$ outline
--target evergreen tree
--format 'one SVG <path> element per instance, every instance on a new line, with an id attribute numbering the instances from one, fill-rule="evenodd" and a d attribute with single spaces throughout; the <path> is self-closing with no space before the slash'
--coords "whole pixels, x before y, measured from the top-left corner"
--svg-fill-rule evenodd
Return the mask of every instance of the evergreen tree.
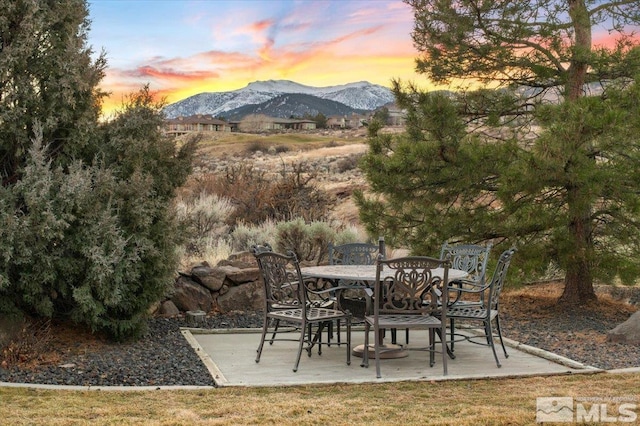
<path id="1" fill-rule="evenodd" d="M 4 182 L 15 182 L 19 177 L 19 171 L 25 164 L 35 126 L 40 126 L 43 138 L 49 146 L 49 154 L 59 164 L 65 164 L 78 155 L 91 156 L 90 142 L 100 113 L 101 100 L 104 95 L 97 86 L 103 77 L 106 63 L 102 53 L 94 62 L 91 57 L 91 51 L 86 45 L 89 26 L 87 7 L 84 0 L 47 1 L 43 0 L 0 0 L 0 171 Z"/>
<path id="2" fill-rule="evenodd" d="M 104 59 L 91 60 L 91 51 L 85 46 L 88 27 L 86 2 L 78 0 L 0 1 L 1 54 L 0 117 L 3 184 L 0 194 L 0 233 L 0 314 L 22 312 L 32 316 L 68 318 L 121 339 L 139 335 L 144 329 L 148 308 L 171 290 L 177 260 L 175 250 L 179 237 L 172 201 L 174 190 L 187 179 L 195 146 L 191 141 L 178 149 L 174 140 L 162 135 L 162 103 L 155 102 L 147 86 L 131 96 L 110 123 L 99 123 L 99 107 L 103 94 L 98 87 L 104 66 Z"/>
<path id="3" fill-rule="evenodd" d="M 395 80 L 394 89 L 398 103 L 408 110 L 407 132 L 399 138 L 378 134 L 376 125 L 371 130 L 371 148 L 363 164 L 376 198 L 356 195 L 362 218 L 373 233 L 384 230 L 389 240 L 410 245 L 415 252 L 435 252 L 445 238 L 476 242 L 492 240 L 499 247 L 518 243 L 520 265 L 541 273 L 551 262 L 565 271 L 565 285 L 561 302 L 580 303 L 595 299 L 593 283 L 597 278 L 609 282 L 616 274 L 630 284 L 640 273 L 638 227 L 640 201 L 636 173 L 639 168 L 638 133 L 640 129 L 637 78 L 640 72 L 640 47 L 625 30 L 626 25 L 640 24 L 640 1 L 538 0 L 527 2 L 406 0 L 415 13 L 414 44 L 421 53 L 416 69 L 438 83 L 458 84 L 459 93 L 426 93 Z M 618 36 L 614 48 L 593 47 L 592 28 L 605 25 Z M 491 89 L 468 90 L 485 82 Z"/>

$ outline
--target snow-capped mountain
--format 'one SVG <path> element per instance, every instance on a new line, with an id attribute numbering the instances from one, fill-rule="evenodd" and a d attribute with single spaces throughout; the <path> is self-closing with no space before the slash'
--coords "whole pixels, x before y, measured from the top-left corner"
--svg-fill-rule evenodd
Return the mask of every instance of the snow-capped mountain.
<path id="1" fill-rule="evenodd" d="M 327 99 L 323 99 L 313 95 L 300 93 L 286 93 L 259 104 L 250 104 L 221 113 L 220 116 L 230 120 L 240 120 L 244 117 L 250 114 L 263 114 L 272 117 L 286 118 L 293 117 L 313 117 L 319 114 L 329 117 L 334 115 L 345 116 L 353 113 L 362 114 L 367 111 L 352 108 L 342 103 Z"/>
<path id="2" fill-rule="evenodd" d="M 226 112 L 250 105 L 261 104 L 284 94 L 304 94 L 341 103 L 355 110 L 364 110 L 371 111 L 394 100 L 391 90 L 385 87 L 365 82 L 359 82 L 336 86 L 320 87 L 313 87 L 286 80 L 270 80 L 253 82 L 241 89 L 225 92 L 201 93 L 166 106 L 164 110 L 167 118 L 173 118 L 198 114 L 210 114 L 216 116 L 223 116 Z M 300 117 L 305 113 L 301 112 Z"/>

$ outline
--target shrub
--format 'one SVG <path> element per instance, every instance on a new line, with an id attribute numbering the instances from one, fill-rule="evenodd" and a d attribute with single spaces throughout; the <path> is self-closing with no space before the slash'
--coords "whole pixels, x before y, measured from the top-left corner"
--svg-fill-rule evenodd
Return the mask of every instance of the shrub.
<path id="1" fill-rule="evenodd" d="M 190 199 L 181 198 L 176 204 L 176 211 L 178 219 L 181 223 L 186 241 L 186 253 L 202 253 L 208 239 L 214 238 L 218 238 L 227 234 L 229 229 L 226 223 L 227 219 L 232 213 L 234 208 L 230 200 L 219 196 L 215 194 L 207 194 L 203 192 L 196 197 Z"/>
<path id="2" fill-rule="evenodd" d="M 224 173 L 217 176 L 207 183 L 207 188 L 220 196 L 230 199 L 234 205 L 235 209 L 228 219 L 228 224 L 234 226 L 241 223 L 248 224 L 259 224 L 267 220 L 280 221 L 300 217 L 307 221 L 326 220 L 335 202 L 328 193 L 314 186 L 316 175 L 306 164 L 295 164 L 290 166 L 284 166 L 281 172 L 277 174 L 259 170 L 250 162 L 241 162 L 227 167 Z"/>
<path id="3" fill-rule="evenodd" d="M 255 225 L 249 225 L 241 224 L 236 227 L 230 235 L 231 243 L 231 247 L 235 253 L 235 251 L 248 251 L 254 245 L 262 245 L 266 243 L 270 244 L 273 247 L 275 247 L 276 233 L 276 226 L 273 221 L 267 220 L 261 224 Z"/>
<path id="4" fill-rule="evenodd" d="M 284 253 L 289 251 L 293 251 L 300 262 L 312 263 L 319 264 L 327 258 L 329 242 L 333 241 L 336 234 L 329 224 L 325 222 L 318 222 L 306 223 L 302 218 L 298 218 L 287 222 L 277 223 L 276 228 L 277 236 L 275 250 Z"/>
<path id="5" fill-rule="evenodd" d="M 262 152 L 266 151 L 264 144 L 261 141 L 255 140 L 248 144 L 246 148 L 246 152 L 249 154 L 253 154 L 257 152 Z"/>
<path id="6" fill-rule="evenodd" d="M 290 147 L 289 147 L 285 145 L 278 145 L 274 147 L 274 151 L 276 154 L 285 153 L 290 151 Z"/>
<path id="7" fill-rule="evenodd" d="M 204 260 L 213 265 L 219 261 L 224 259 L 228 259 L 229 255 L 234 251 L 231 246 L 227 238 L 217 237 L 204 237 L 198 241 L 198 247 L 199 249 L 197 253 L 192 252 L 187 253 L 185 247 L 178 247 L 178 254 L 181 260 L 179 265 L 180 270 L 187 271 L 191 269 L 195 264 L 199 264 Z"/>
<path id="8" fill-rule="evenodd" d="M 45 352 L 52 339 L 51 324 L 51 319 L 37 319 L 25 322 L 17 335 L 3 347 L 0 347 L 0 367 L 7 368 L 23 363 L 27 363 L 38 360 Z"/>
<path id="9" fill-rule="evenodd" d="M 358 168 L 360 160 L 363 156 L 363 154 L 351 154 L 348 156 L 340 159 L 336 162 L 335 167 L 335 171 L 338 173 L 344 173 L 351 170 Z"/>
<path id="10" fill-rule="evenodd" d="M 105 126 L 101 160 L 90 166 L 77 159 L 66 168 L 56 167 L 47 158 L 47 149 L 41 145 L 41 134 L 36 135 L 20 180 L 7 191 L 2 192 L 4 206 L 10 213 L 2 217 L 13 235 L 7 237 L 12 243 L 9 251 L 0 254 L 0 265 L 4 284 L 0 291 L 0 308 L 9 312 L 17 310 L 39 317 L 64 317 L 87 325 L 94 331 L 103 330 L 118 340 L 138 336 L 144 331 L 147 311 L 154 302 L 162 298 L 172 285 L 178 260 L 175 249 L 180 240 L 171 201 L 175 187 L 181 184 L 189 169 L 190 155 L 186 151 L 176 152 L 172 141 L 161 136 L 159 129 L 160 115 L 144 92 L 116 119 Z M 184 146 L 192 152 L 193 146 Z"/>

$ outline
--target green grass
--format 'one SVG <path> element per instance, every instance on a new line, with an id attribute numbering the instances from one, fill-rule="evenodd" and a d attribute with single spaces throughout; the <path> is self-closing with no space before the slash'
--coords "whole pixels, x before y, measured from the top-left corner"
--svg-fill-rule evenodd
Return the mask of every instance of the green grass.
<path id="1" fill-rule="evenodd" d="M 285 425 L 349 425 L 356 424 L 377 425 L 388 424 L 423 425 L 531 425 L 536 423 L 536 397 L 553 396 L 615 398 L 638 395 L 639 374 L 611 374 L 602 373 L 513 379 L 387 383 L 383 384 L 311 386 L 257 388 L 225 388 L 209 390 L 179 391 L 74 391 L 19 388 L 0 388 L 0 413 L 3 424 L 19 425 L 120 424 L 175 425 L 251 425 L 262 424 Z M 612 404 L 608 413 L 613 413 L 615 408 Z"/>

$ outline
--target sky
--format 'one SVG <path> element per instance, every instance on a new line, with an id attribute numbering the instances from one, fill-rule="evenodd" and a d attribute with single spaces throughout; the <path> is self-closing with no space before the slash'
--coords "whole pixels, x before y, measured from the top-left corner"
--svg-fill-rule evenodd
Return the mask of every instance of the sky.
<path id="1" fill-rule="evenodd" d="M 413 15 L 410 7 L 398 0 L 89 0 L 89 18 L 91 22 L 89 44 L 96 53 L 105 51 L 108 65 L 101 87 L 112 95 L 104 103 L 105 113 L 121 105 L 125 96 L 149 84 L 150 90 L 171 103 L 202 92 L 221 92 L 239 89 L 254 81 L 263 80 L 289 80 L 310 86 L 323 87 L 364 81 L 389 87 L 393 78 L 416 83 L 425 82 L 425 77 L 414 73 L 416 52 L 410 35 L 413 28 Z"/>
<path id="2" fill-rule="evenodd" d="M 290 80 L 305 85 L 321 87 L 364 81 L 389 87 L 393 78 L 409 82 L 425 89 L 435 88 L 423 75 L 415 74 L 415 59 L 418 55 L 411 38 L 413 15 L 411 7 L 400 0 L 88 0 L 91 25 L 88 42 L 95 54 L 105 51 L 108 67 L 100 88 L 111 94 L 102 107 L 105 115 L 122 105 L 123 98 L 148 84 L 152 92 L 172 103 L 202 92 L 223 92 L 239 89 L 259 80 Z M 596 29 L 594 43 L 607 45 L 607 33 Z"/>

